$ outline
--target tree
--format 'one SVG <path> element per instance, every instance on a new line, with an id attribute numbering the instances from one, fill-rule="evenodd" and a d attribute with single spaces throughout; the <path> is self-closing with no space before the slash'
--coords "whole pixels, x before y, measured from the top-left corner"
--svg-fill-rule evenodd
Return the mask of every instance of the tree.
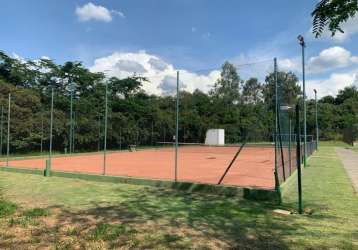
<path id="1" fill-rule="evenodd" d="M 262 98 L 262 86 L 260 82 L 259 82 L 257 78 L 249 78 L 245 83 L 243 87 L 242 95 L 245 103 L 257 104 Z"/>
<path id="2" fill-rule="evenodd" d="M 213 88 L 210 92 L 211 95 L 217 98 L 225 100 L 225 102 L 229 102 L 238 101 L 240 96 L 240 86 L 242 82 L 240 78 L 234 65 L 226 61 L 222 67 L 220 78 L 215 83 Z"/>
<path id="3" fill-rule="evenodd" d="M 324 31 L 324 30 L 327 25 L 330 32 L 333 37 L 337 31 L 344 33 L 340 25 L 345 22 L 350 18 L 354 17 L 358 10 L 358 0 L 321 0 L 316 6 L 314 10 L 311 14 L 313 18 L 313 33 L 317 39 Z"/>
<path id="4" fill-rule="evenodd" d="M 329 95 L 322 97 L 319 101 L 319 103 L 322 103 L 335 104 L 335 98 L 333 96 Z"/>
<path id="5" fill-rule="evenodd" d="M 358 102 L 358 91 L 356 87 L 354 86 L 348 86 L 350 87 L 346 87 L 342 90 L 339 90 L 339 91 L 336 97 L 335 102 L 337 105 L 342 104 L 347 100 L 351 98 L 355 98 Z"/>
<path id="6" fill-rule="evenodd" d="M 301 93 L 300 88 L 298 84 L 298 79 L 296 75 L 291 72 L 285 72 L 279 71 L 281 72 L 277 72 L 278 80 L 277 78 L 278 88 L 278 96 L 280 104 L 291 105 L 297 103 L 298 98 Z M 270 73 L 265 79 L 266 85 L 264 85 L 263 94 L 265 102 L 272 111 L 275 107 L 275 73 Z"/>
<path id="7" fill-rule="evenodd" d="M 142 85 L 143 82 L 147 82 L 148 80 L 144 77 L 142 77 L 134 75 L 135 76 L 124 78 L 125 79 L 120 79 L 116 77 L 111 77 L 108 82 L 113 94 L 117 96 L 122 96 L 125 98 L 127 98 L 136 94 L 140 92 Z"/>

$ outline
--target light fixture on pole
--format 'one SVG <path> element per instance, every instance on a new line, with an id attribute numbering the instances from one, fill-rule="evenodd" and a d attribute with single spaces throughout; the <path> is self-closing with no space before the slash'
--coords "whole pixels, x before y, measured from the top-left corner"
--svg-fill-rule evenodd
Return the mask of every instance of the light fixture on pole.
<path id="1" fill-rule="evenodd" d="M 303 113 L 304 119 L 303 123 L 304 129 L 304 165 L 306 168 L 307 156 L 307 134 L 306 117 L 307 119 L 306 112 L 306 99 L 305 80 L 305 49 L 306 45 L 304 39 L 305 38 L 301 35 L 300 34 L 297 38 L 302 49 L 302 74 L 303 92 Z"/>

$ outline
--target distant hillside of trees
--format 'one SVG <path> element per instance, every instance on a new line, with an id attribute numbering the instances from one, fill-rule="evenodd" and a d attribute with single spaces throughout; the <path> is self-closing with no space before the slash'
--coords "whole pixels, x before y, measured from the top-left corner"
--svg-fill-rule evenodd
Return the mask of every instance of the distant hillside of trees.
<path id="1" fill-rule="evenodd" d="M 11 113 L 10 142 L 11 152 L 22 152 L 39 151 L 42 145 L 44 150 L 48 149 L 49 135 L 49 119 L 51 88 L 55 92 L 54 113 L 54 149 L 62 152 L 69 147 L 70 125 L 70 96 L 72 91 L 74 98 L 73 106 L 74 114 L 74 142 L 76 151 L 92 151 L 103 148 L 105 84 L 108 84 L 109 94 L 108 135 L 108 149 L 124 148 L 131 144 L 144 145 L 152 145 L 160 141 L 171 142 L 175 133 L 175 98 L 171 96 L 157 96 L 146 93 L 142 86 L 148 79 L 137 75 L 123 79 L 114 77 L 106 78 L 104 74 L 91 72 L 79 62 L 69 62 L 59 65 L 50 60 L 45 59 L 28 61 L 13 58 L 0 51 L 0 107 L 2 111 L 3 128 L 2 132 L 4 153 L 7 133 L 7 116 L 8 94 L 11 93 Z M 274 73 L 267 75 L 264 82 L 260 82 L 257 78 L 241 79 L 235 67 L 227 61 L 222 67 L 221 77 L 207 94 L 197 89 L 192 93 L 180 91 L 180 122 L 179 141 L 184 142 L 203 142 L 207 128 L 224 128 L 226 132 L 226 142 L 231 143 L 241 142 L 245 136 L 251 141 L 271 141 L 274 130 Z M 358 123 L 358 90 L 354 87 L 347 87 L 339 92 L 336 97 L 328 96 L 319 99 L 319 119 L 321 140 L 341 139 L 345 129 Z M 287 104 L 292 105 L 300 100 L 301 93 L 298 83 L 298 79 L 293 72 L 278 72 L 278 78 L 283 90 L 283 98 Z M 308 100 L 308 134 L 315 134 L 314 101 Z"/>

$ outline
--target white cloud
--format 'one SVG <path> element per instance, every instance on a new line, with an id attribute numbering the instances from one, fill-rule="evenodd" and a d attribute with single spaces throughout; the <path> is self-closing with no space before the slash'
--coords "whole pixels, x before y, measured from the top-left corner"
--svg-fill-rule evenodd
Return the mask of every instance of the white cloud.
<path id="1" fill-rule="evenodd" d="M 263 53 L 259 52 L 255 52 L 247 54 L 242 54 L 229 60 L 228 61 L 234 64 L 239 74 L 241 79 L 245 80 L 254 77 L 259 79 L 259 81 L 264 82 L 266 76 L 272 72 L 274 68 L 274 56 L 269 53 Z"/>
<path id="2" fill-rule="evenodd" d="M 123 71 L 133 73 L 143 73 L 147 72 L 145 68 L 140 63 L 130 60 L 118 60 L 115 66 L 119 71 Z"/>
<path id="3" fill-rule="evenodd" d="M 123 12 L 116 10 L 111 10 L 111 14 L 112 13 L 119 16 L 119 17 L 124 18 L 125 18 L 125 16 Z"/>
<path id="4" fill-rule="evenodd" d="M 351 52 L 342 47 L 334 46 L 321 51 L 318 56 L 313 56 L 307 60 L 306 68 L 307 72 L 312 74 L 319 73 L 335 69 L 340 68 L 348 67 L 358 63 L 358 56 L 352 56 Z M 278 65 L 279 63 L 279 68 L 287 71 L 300 72 L 302 69 L 301 58 L 298 57 L 294 58 L 286 58 L 279 60 Z"/>
<path id="5" fill-rule="evenodd" d="M 339 68 L 351 66 L 353 64 L 358 63 L 358 57 L 354 56 L 351 55 L 351 52 L 341 47 L 335 46 L 321 51 L 319 55 L 315 57 L 311 57 L 308 62 L 308 70 L 313 73 L 316 73 L 325 71 L 336 68 Z"/>
<path id="6" fill-rule="evenodd" d="M 176 78 L 177 70 L 180 70 L 180 75 L 181 89 L 192 92 L 196 89 L 199 89 L 205 92 L 208 92 L 212 86 L 219 77 L 221 73 L 217 70 L 213 70 L 207 74 L 198 74 L 182 69 L 177 69 L 172 65 L 165 62 L 162 59 L 155 55 L 149 54 L 144 51 L 139 51 L 134 53 L 124 53 L 116 52 L 108 56 L 96 59 L 90 70 L 94 72 L 108 72 L 108 76 L 115 76 L 119 78 L 124 78 L 132 75 L 136 73 L 148 78 L 149 82 L 144 82 L 143 85 L 144 90 L 150 94 L 169 94 L 173 93 L 173 83 L 176 84 Z"/>
<path id="7" fill-rule="evenodd" d="M 308 98 L 314 98 L 314 94 L 313 89 L 317 89 L 319 99 L 320 98 L 327 95 L 329 95 L 336 96 L 339 90 L 340 90 L 348 86 L 352 86 L 353 85 L 358 86 L 358 69 L 356 70 L 351 72 L 345 73 L 334 73 L 329 76 L 330 77 L 326 79 L 316 80 L 310 80 L 306 82 L 307 90 L 306 88 Z"/>
<path id="8" fill-rule="evenodd" d="M 93 20 L 107 22 L 111 22 L 113 18 L 112 14 L 118 15 L 119 16 L 123 18 L 125 17 L 123 13 L 117 10 L 108 10 L 107 8 L 100 5 L 96 5 L 91 2 L 79 7 L 77 7 L 75 12 L 81 22 Z"/>
<path id="9" fill-rule="evenodd" d="M 278 66 L 279 70 L 287 71 L 291 71 L 296 72 L 300 71 L 302 66 L 301 67 L 301 62 L 299 58 L 287 58 L 279 60 L 278 61 Z"/>
<path id="10" fill-rule="evenodd" d="M 175 94 L 177 85 L 177 78 L 172 76 L 168 76 L 168 75 L 164 77 L 159 85 L 159 87 L 163 92 L 166 96 L 167 95 Z M 186 85 L 180 79 L 179 83 L 179 87 L 182 89 L 185 89 L 186 87 Z"/>

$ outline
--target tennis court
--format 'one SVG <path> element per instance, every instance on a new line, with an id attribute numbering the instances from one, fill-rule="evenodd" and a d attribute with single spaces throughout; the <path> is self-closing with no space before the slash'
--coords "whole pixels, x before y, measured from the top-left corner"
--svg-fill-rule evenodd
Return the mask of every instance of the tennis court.
<path id="1" fill-rule="evenodd" d="M 139 178 L 169 180 L 174 180 L 175 176 L 175 152 L 173 147 L 163 147 L 159 148 L 154 148 L 138 150 L 133 152 L 125 151 L 107 153 L 106 162 L 105 174 L 113 176 L 126 176 Z M 194 146 L 189 146 L 179 147 L 178 154 L 178 158 L 177 177 L 178 181 L 183 181 L 199 183 L 217 184 L 234 158 L 240 147 L 238 146 Z M 243 187 L 252 187 L 266 189 L 275 189 L 274 173 L 275 161 L 275 148 L 272 146 L 259 146 L 245 146 L 240 153 L 223 179 L 221 185 L 231 185 Z M 52 158 L 52 170 L 57 171 L 97 174 L 103 174 L 103 153 L 99 153 L 64 155 Z M 8 162 L 10 167 L 37 169 L 45 169 L 45 158 L 33 158 L 31 159 L 12 160 Z M 0 163 L 4 166 L 5 162 Z"/>

